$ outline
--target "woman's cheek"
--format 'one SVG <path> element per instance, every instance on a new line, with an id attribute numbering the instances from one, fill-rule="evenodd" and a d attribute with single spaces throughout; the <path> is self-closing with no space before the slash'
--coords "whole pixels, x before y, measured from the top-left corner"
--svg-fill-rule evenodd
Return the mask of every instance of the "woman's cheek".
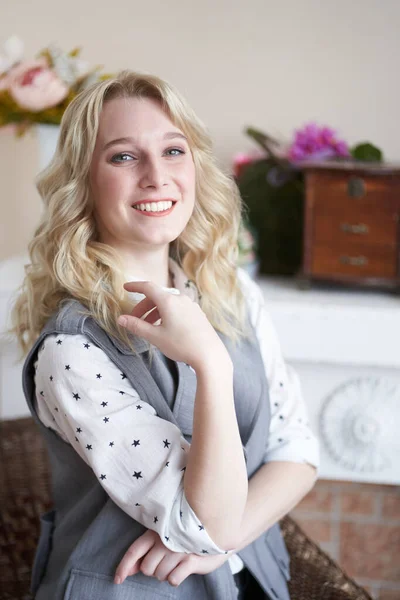
<path id="1" fill-rule="evenodd" d="M 104 197 L 108 199 L 108 202 L 121 198 L 123 191 L 127 189 L 129 183 L 128 179 L 125 174 L 113 172 L 106 172 L 101 173 L 97 179 L 97 189 L 99 197 Z"/>

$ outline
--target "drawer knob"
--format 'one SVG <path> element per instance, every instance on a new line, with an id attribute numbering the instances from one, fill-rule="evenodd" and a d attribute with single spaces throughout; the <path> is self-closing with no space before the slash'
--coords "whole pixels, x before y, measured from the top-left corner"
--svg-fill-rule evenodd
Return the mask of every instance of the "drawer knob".
<path id="1" fill-rule="evenodd" d="M 364 182 L 361 178 L 355 177 L 351 177 L 348 182 L 348 195 L 351 197 L 361 197 L 365 195 L 365 186 Z"/>
<path id="2" fill-rule="evenodd" d="M 367 234 L 369 231 L 369 227 L 365 224 L 361 223 L 361 224 L 352 225 L 348 223 L 342 223 L 340 226 L 341 231 L 348 233 L 361 234 Z"/>
<path id="3" fill-rule="evenodd" d="M 353 257 L 345 255 L 339 257 L 339 259 L 342 264 L 346 264 L 354 266 L 362 266 L 368 264 L 368 259 L 364 256 L 359 256 Z"/>

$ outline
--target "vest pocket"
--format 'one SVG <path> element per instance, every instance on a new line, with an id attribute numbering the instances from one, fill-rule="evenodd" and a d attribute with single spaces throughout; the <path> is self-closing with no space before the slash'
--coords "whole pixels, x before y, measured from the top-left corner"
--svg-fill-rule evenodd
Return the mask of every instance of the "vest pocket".
<path id="1" fill-rule="evenodd" d="M 32 570 L 30 591 L 34 596 L 44 575 L 50 553 L 55 517 L 55 510 L 47 512 L 40 516 L 40 534 L 38 543 L 35 554 Z"/>
<path id="2" fill-rule="evenodd" d="M 121 584 L 114 584 L 113 577 L 99 573 L 87 571 L 79 569 L 72 569 L 68 582 L 66 591 L 64 596 L 64 600 L 152 600 L 163 599 L 172 600 L 179 597 L 176 589 L 166 582 L 160 582 L 152 577 L 145 578 L 149 581 L 144 584 L 137 581 L 127 579 Z M 170 588 L 171 592 L 166 588 Z"/>
<path id="3" fill-rule="evenodd" d="M 275 559 L 286 579 L 286 580 L 290 580 L 290 557 L 285 544 L 282 534 L 278 525 L 274 525 L 270 530 L 268 530 L 265 536 L 265 540 L 269 548 Z"/>

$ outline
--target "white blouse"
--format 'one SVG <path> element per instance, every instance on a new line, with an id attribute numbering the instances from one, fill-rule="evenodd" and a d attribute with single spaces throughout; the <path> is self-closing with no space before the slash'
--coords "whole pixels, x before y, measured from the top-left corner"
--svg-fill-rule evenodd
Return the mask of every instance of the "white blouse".
<path id="1" fill-rule="evenodd" d="M 65 442 L 69 443 L 92 469 L 110 498 L 123 510 L 146 527 L 157 532 L 166 547 L 175 552 L 195 553 L 199 555 L 226 553 L 212 539 L 186 500 L 183 484 L 187 456 L 190 446 L 176 425 L 158 418 L 154 408 L 142 400 L 125 376 L 98 346 L 84 335 L 70 335 L 60 334 L 48 336 L 39 349 L 35 374 L 37 413 L 44 425 L 54 430 Z M 308 463 L 318 468 L 319 462 L 318 442 L 310 429 L 298 379 L 294 371 L 285 364 L 274 328 L 265 308 L 262 293 L 259 287 L 242 268 L 238 268 L 238 277 L 247 301 L 251 321 L 256 331 L 269 384 L 271 411 L 270 432 L 266 436 L 265 461 L 286 461 Z M 170 258 L 170 270 L 173 276 L 174 288 L 164 288 L 174 293 L 183 293 L 198 301 L 197 287 L 186 278 L 184 273 L 177 263 Z M 238 555 L 232 555 L 229 559 L 232 572 L 237 572 L 244 566 Z M 133 294 L 135 300 L 141 300 L 143 294 Z M 126 279 L 134 282 L 135 276 Z"/>

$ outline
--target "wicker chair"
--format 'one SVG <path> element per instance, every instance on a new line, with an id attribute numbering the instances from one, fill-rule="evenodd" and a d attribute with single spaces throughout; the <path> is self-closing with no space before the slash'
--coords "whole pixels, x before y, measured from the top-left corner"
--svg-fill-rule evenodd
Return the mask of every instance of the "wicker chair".
<path id="1" fill-rule="evenodd" d="M 30 572 L 39 531 L 39 515 L 51 508 L 51 498 L 47 454 L 38 430 L 31 417 L 7 421 L 0 421 L 0 600 L 32 600 L 29 590 Z M 315 544 L 311 541 L 290 517 L 285 517 L 281 523 L 282 529 L 291 558 L 291 573 L 290 590 L 292 600 L 372 600 L 365 590 L 344 574 L 340 567 L 334 562 Z"/>

